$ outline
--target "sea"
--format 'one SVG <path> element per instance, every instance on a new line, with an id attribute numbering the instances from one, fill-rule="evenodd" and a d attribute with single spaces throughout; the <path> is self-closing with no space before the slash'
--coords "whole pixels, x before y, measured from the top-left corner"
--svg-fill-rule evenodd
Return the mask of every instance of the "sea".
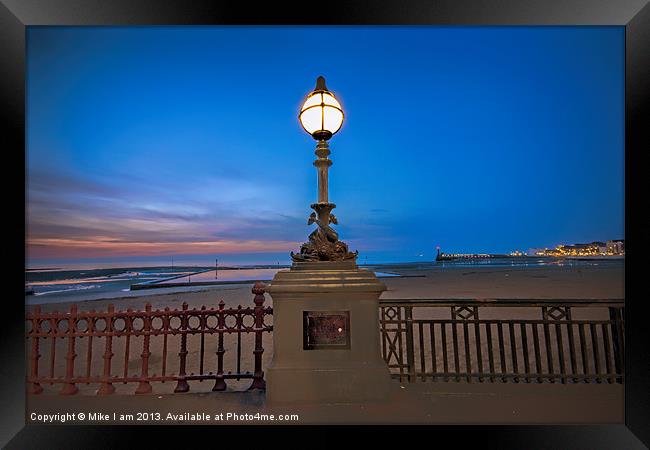
<path id="1" fill-rule="evenodd" d="M 206 285 L 222 286 L 237 283 L 257 281 L 270 281 L 278 270 L 289 267 L 289 264 L 251 264 L 220 266 L 196 265 L 154 266 L 121 264 L 113 262 L 69 265 L 65 267 L 37 267 L 25 269 L 26 305 L 84 301 L 206 289 Z M 375 271 L 378 277 L 401 276 L 413 271 L 430 270 L 452 270 L 473 267 L 510 267 L 514 268 L 539 267 L 576 267 L 615 266 L 624 264 L 624 258 L 611 257 L 601 258 L 588 257 L 580 258 L 517 257 L 511 258 L 490 258 L 462 259 L 450 261 L 425 261 L 395 262 L 388 261 L 368 264 L 358 261 L 358 265 Z M 133 285 L 153 285 L 161 286 L 154 289 L 138 289 Z"/>

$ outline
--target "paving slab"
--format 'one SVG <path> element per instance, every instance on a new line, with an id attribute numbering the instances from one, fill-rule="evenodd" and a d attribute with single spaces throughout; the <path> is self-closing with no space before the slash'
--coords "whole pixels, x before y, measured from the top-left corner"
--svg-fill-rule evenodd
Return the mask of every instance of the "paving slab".
<path id="1" fill-rule="evenodd" d="M 27 423 L 42 423 L 46 420 L 56 423 L 81 424 L 203 424 L 208 425 L 233 424 L 487 424 L 619 424 L 624 422 L 624 386 L 619 384 L 545 384 L 422 382 L 400 384 L 395 381 L 388 400 L 361 404 L 350 403 L 320 404 L 299 403 L 268 405 L 264 391 L 220 392 L 153 395 L 116 395 L 101 397 L 90 395 L 61 396 L 57 395 L 29 396 L 27 403 Z"/>

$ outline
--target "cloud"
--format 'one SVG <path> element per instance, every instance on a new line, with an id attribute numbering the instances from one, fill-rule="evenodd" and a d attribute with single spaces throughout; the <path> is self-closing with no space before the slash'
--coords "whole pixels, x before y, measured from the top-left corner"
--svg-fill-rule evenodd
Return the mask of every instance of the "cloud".
<path id="1" fill-rule="evenodd" d="M 129 184 L 108 181 L 100 176 L 92 178 L 61 173 L 35 172 L 28 178 L 27 245 L 30 257 L 85 257 L 149 255 L 182 253 L 191 254 L 267 251 L 290 251 L 307 231 L 304 219 L 298 215 L 273 213 L 273 202 L 264 198 L 280 198 L 267 186 L 257 185 L 250 181 L 240 182 L 227 178 L 205 182 L 197 180 L 200 189 L 184 188 L 173 183 L 152 185 L 138 181 L 137 189 L 129 188 Z"/>

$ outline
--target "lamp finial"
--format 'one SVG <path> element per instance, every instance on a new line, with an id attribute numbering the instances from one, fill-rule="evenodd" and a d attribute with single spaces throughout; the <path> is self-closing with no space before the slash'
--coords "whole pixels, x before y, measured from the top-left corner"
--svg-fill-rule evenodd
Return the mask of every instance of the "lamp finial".
<path id="1" fill-rule="evenodd" d="M 328 90 L 325 84 L 325 79 L 323 76 L 319 76 L 317 79 L 316 87 L 315 90 L 317 91 L 321 90 L 326 91 Z"/>

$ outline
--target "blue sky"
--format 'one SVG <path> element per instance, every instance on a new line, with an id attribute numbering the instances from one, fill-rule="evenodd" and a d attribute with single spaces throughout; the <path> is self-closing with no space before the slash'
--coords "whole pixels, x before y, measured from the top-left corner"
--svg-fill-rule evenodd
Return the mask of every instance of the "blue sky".
<path id="1" fill-rule="evenodd" d="M 298 108 L 321 74 L 346 111 L 346 120 L 331 144 L 330 200 L 337 204 L 340 237 L 369 260 L 414 260 L 433 257 L 436 245 L 449 252 L 497 252 L 624 237 L 624 29 L 620 27 L 32 27 L 28 28 L 27 107 L 28 255 L 30 262 L 181 257 L 288 261 L 288 251 L 296 250 L 311 230 L 305 223 L 316 196 L 315 143 L 297 123 Z"/>

